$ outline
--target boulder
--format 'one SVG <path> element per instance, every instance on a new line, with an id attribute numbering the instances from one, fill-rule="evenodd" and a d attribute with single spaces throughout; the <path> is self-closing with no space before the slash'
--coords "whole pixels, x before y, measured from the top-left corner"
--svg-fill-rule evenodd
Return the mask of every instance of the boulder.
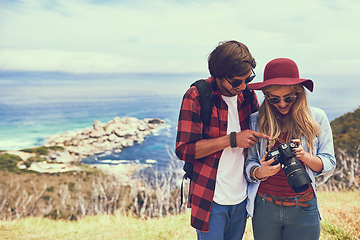
<path id="1" fill-rule="evenodd" d="M 102 129 L 96 130 L 98 129 L 94 129 L 93 132 L 92 130 L 89 136 L 92 138 L 100 138 L 104 136 L 105 134 L 106 136 L 106 132 Z"/>
<path id="2" fill-rule="evenodd" d="M 93 125 L 93 128 L 96 130 L 101 130 L 99 129 L 103 130 L 103 124 L 98 120 L 96 120 Z"/>

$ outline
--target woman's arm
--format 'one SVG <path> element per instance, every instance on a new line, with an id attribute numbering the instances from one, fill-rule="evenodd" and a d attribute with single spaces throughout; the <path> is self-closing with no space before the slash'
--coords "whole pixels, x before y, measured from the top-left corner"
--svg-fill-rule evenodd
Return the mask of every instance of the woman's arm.
<path id="1" fill-rule="evenodd" d="M 293 149 L 293 152 L 295 156 L 314 171 L 317 172 L 322 172 L 323 168 L 323 163 L 321 158 L 317 156 L 314 156 L 308 152 L 304 150 L 301 144 L 301 140 L 299 139 L 294 139 L 291 141 L 295 143 L 299 146 L 298 147 Z"/>

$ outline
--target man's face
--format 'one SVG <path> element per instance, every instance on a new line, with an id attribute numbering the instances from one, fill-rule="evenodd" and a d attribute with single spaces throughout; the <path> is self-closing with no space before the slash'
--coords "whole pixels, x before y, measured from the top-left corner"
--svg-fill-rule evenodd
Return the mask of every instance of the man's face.
<path id="1" fill-rule="evenodd" d="M 244 89 L 245 91 L 246 85 L 245 81 L 252 73 L 252 71 L 249 72 L 249 73 L 243 76 L 236 76 L 230 79 L 225 78 L 221 79 L 217 79 L 217 83 L 220 90 L 220 93 L 225 96 L 230 96 L 228 97 L 239 95 Z M 240 82 L 241 80 L 241 84 Z"/>

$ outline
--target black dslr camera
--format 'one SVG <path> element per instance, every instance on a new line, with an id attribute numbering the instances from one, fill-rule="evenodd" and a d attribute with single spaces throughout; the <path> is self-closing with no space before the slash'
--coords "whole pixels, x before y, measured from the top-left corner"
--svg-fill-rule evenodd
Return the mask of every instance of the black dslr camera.
<path id="1" fill-rule="evenodd" d="M 281 143 L 277 148 L 273 150 L 268 153 L 265 159 L 267 161 L 273 158 L 275 158 L 274 162 L 270 165 L 276 165 L 279 163 L 281 163 L 284 172 L 287 178 L 288 184 L 290 185 L 291 189 L 298 193 L 308 189 L 309 185 L 312 181 L 300 162 L 295 156 L 292 151 L 292 149 L 297 147 L 296 143 L 291 142 L 290 144 L 286 143 Z"/>

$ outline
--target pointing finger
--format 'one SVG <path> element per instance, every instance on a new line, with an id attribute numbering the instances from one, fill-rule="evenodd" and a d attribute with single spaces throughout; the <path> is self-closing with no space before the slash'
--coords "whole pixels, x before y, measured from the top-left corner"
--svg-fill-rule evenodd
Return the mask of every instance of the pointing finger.
<path id="1" fill-rule="evenodd" d="M 263 138 L 269 140 L 271 140 L 271 137 L 262 133 L 255 131 L 253 131 L 253 135 L 258 138 Z"/>

